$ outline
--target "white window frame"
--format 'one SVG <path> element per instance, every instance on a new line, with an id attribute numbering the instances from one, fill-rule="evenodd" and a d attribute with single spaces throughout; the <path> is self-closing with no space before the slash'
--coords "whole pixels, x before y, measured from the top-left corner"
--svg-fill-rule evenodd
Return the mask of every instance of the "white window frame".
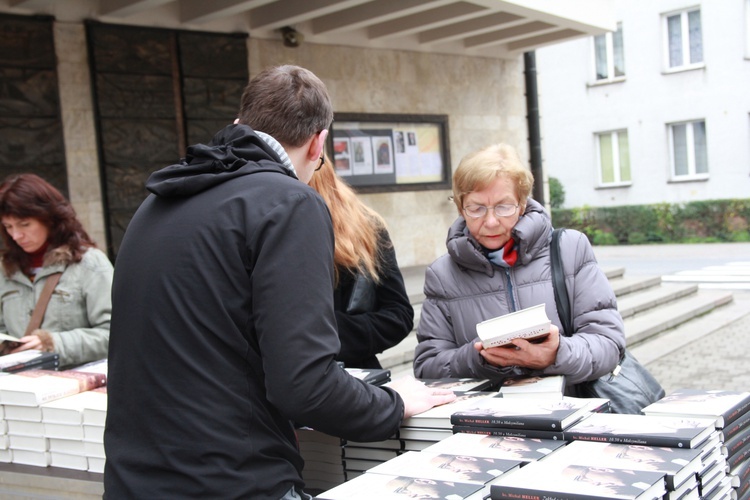
<path id="1" fill-rule="evenodd" d="M 598 84 L 624 81 L 626 77 L 625 65 L 624 46 L 622 47 L 623 69 L 623 75 L 615 76 L 615 61 L 614 38 L 614 32 L 608 32 L 603 35 L 596 36 L 592 38 L 593 67 L 593 83 Z M 606 61 L 608 77 L 604 78 L 598 78 L 597 70 L 598 64 L 596 48 L 596 38 L 604 36 L 606 52 Z M 624 36 L 622 33 L 622 23 L 618 21 L 617 30 L 623 38 L 624 45 Z"/>
<path id="2" fill-rule="evenodd" d="M 746 0 L 745 3 L 745 58 L 750 60 L 750 0 Z"/>
<path id="3" fill-rule="evenodd" d="M 705 180 L 709 178 L 710 168 L 708 164 L 708 152 L 706 151 L 706 167 L 708 171 L 704 173 L 696 173 L 695 149 L 694 128 L 695 124 L 702 123 L 706 124 L 705 118 L 686 121 L 676 122 L 667 124 L 670 164 L 670 172 L 669 177 L 671 182 Z M 677 175 L 675 162 L 674 135 L 675 126 L 686 125 L 687 162 L 688 174 Z M 706 142 L 707 144 L 707 128 L 706 126 Z M 706 150 L 709 146 L 706 144 Z"/>
<path id="4" fill-rule="evenodd" d="M 696 63 L 690 63 L 690 43 L 688 14 L 696 11 L 701 12 L 700 7 L 692 7 L 684 10 L 666 13 L 662 15 L 663 64 L 665 72 L 677 72 L 701 68 L 705 68 L 705 56 L 703 38 L 703 19 L 701 15 L 701 49 L 704 54 L 703 61 Z M 668 18 L 680 15 L 681 43 L 681 50 L 683 58 L 683 64 L 676 66 L 670 66 L 670 48 Z"/>
<path id="5" fill-rule="evenodd" d="M 632 162 L 630 166 L 631 180 L 622 180 L 622 166 L 620 165 L 619 142 L 619 137 L 621 133 L 628 133 L 628 129 L 618 129 L 612 131 L 598 132 L 594 134 L 595 138 L 598 182 L 598 187 L 602 188 L 619 187 L 628 186 L 632 185 Z M 613 169 L 615 180 L 611 182 L 605 182 L 603 179 L 603 172 L 601 144 L 601 137 L 607 135 L 611 136 Z M 628 148 L 630 148 L 630 139 L 628 135 Z"/>

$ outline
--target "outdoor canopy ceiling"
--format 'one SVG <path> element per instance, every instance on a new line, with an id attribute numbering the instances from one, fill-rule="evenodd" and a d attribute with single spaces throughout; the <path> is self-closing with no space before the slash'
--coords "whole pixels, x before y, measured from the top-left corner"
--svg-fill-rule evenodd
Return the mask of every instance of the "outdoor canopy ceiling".
<path id="1" fill-rule="evenodd" d="M 600 34 L 617 28 L 612 0 L 0 0 L 0 12 L 22 14 L 50 14 L 60 21 L 96 20 L 107 23 L 220 32 L 243 32 L 254 38 L 282 40 L 283 28 L 292 28 L 303 37 L 296 36 L 303 43 L 378 48 L 504 58 L 514 58 L 522 53 L 546 45 L 579 37 Z"/>

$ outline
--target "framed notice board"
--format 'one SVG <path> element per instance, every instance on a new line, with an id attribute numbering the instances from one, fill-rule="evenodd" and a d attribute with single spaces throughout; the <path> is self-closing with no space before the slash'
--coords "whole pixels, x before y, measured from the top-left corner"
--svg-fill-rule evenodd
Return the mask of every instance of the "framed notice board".
<path id="1" fill-rule="evenodd" d="M 450 188 L 451 170 L 449 161 L 448 134 L 448 115 L 415 115 L 336 113 L 329 137 L 329 153 L 338 175 L 360 192 L 378 192 L 423 190 Z"/>

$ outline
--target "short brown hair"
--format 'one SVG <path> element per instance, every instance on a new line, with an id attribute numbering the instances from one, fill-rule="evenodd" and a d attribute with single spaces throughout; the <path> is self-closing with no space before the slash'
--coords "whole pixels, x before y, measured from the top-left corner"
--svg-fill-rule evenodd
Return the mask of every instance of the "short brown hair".
<path id="1" fill-rule="evenodd" d="M 453 200 L 458 209 L 459 213 L 463 213 L 463 199 L 471 192 L 482 190 L 500 176 L 505 176 L 513 182 L 519 203 L 524 206 L 532 191 L 534 180 L 530 170 L 521 161 L 515 149 L 508 144 L 498 143 L 469 154 L 463 158 L 453 175 Z"/>
<path id="2" fill-rule="evenodd" d="M 300 147 L 312 136 L 330 127 L 333 120 L 333 113 L 331 101 L 324 83 L 312 72 L 302 67 L 291 65 L 284 65 L 266 69 L 250 80 L 242 95 L 239 117 L 239 123 L 248 125 L 255 130 L 271 135 L 284 146 L 293 147 Z"/>

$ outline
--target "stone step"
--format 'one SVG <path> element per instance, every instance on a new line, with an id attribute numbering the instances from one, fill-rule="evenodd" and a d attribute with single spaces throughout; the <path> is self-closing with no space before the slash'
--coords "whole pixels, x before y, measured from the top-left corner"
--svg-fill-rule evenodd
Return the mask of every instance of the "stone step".
<path id="1" fill-rule="evenodd" d="M 662 306 L 651 309 L 645 313 L 637 314 L 624 320 L 627 345 L 631 347 L 659 334 L 696 318 L 722 305 L 730 303 L 733 299 L 732 292 L 720 290 L 701 290 L 698 294 L 675 300 Z"/>
<path id="2" fill-rule="evenodd" d="M 698 293 L 698 285 L 690 285 L 659 286 L 647 289 L 637 293 L 630 293 L 618 299 L 618 309 L 623 319 L 631 317 L 637 314 L 689 295 Z"/>
<path id="3" fill-rule="evenodd" d="M 642 291 L 660 285 L 662 280 L 661 276 L 633 276 L 629 277 L 625 276 L 610 278 L 610 284 L 618 298 L 633 293 Z"/>
<path id="4" fill-rule="evenodd" d="M 672 353 L 685 346 L 717 331 L 746 315 L 750 309 L 750 294 L 734 295 L 734 300 L 727 304 L 715 308 L 707 313 L 683 323 L 676 327 L 659 333 L 629 348 L 631 352 L 642 364 L 646 365 Z"/>

